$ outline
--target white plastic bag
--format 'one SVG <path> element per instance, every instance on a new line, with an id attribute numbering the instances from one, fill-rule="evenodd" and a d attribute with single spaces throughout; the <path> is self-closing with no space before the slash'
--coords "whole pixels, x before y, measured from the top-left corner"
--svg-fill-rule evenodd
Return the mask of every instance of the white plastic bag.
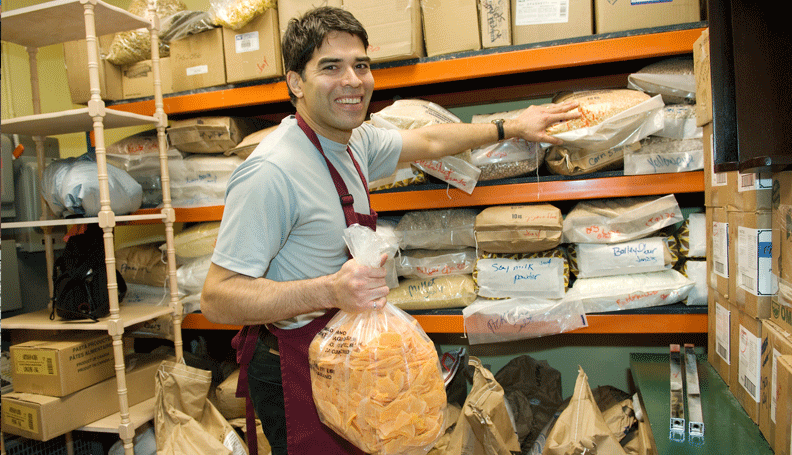
<path id="1" fill-rule="evenodd" d="M 434 344 L 411 316 L 388 302 L 381 310 L 370 310 L 355 314 L 344 312 L 337 313 L 314 339 L 309 348 L 312 387 L 314 399 L 320 419 L 326 425 L 367 453 L 382 455 L 411 454 L 425 454 L 444 432 L 445 409 L 447 400 L 442 372 Z M 345 239 L 355 260 L 362 264 L 375 267 L 379 266 L 381 255 L 389 245 L 369 229 L 355 224 L 345 230 Z"/>
<path id="2" fill-rule="evenodd" d="M 665 305 L 679 302 L 686 298 L 695 283 L 677 271 L 672 269 L 661 271 L 605 277 L 585 278 L 577 279 L 566 297 L 582 300 L 586 313 L 601 312 L 608 312 Z"/>
<path id="3" fill-rule="evenodd" d="M 463 309 L 464 325 L 469 344 L 478 344 L 509 341 L 532 338 L 569 331 L 588 326 L 584 309 L 580 300 L 566 297 L 558 300 L 532 297 L 521 297 L 502 300 L 493 300 L 479 299 Z"/>
<path id="4" fill-rule="evenodd" d="M 48 205 L 56 216 L 82 215 L 88 217 L 97 216 L 101 208 L 97 164 L 94 158 L 86 153 L 78 157 L 66 158 L 54 161 L 43 170 L 42 193 Z M 128 214 L 140 209 L 142 202 L 142 187 L 126 172 L 108 164 L 107 169 L 111 208 L 116 215 Z"/>

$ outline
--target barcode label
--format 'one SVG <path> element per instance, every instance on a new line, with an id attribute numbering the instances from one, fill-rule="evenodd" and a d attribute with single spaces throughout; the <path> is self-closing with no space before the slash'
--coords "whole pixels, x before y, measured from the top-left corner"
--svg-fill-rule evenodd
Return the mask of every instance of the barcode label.
<path id="1" fill-rule="evenodd" d="M 744 274 L 740 274 L 740 286 L 751 292 L 755 294 L 756 292 L 755 282 L 754 277 Z"/>
<path id="2" fill-rule="evenodd" d="M 725 173 L 715 173 L 713 174 L 713 178 L 712 180 L 713 186 L 723 186 L 727 184 L 727 174 Z"/>
<path id="3" fill-rule="evenodd" d="M 260 49 L 259 40 L 259 36 L 258 31 L 235 35 L 235 47 L 236 53 L 241 53 L 258 51 Z"/>
<path id="4" fill-rule="evenodd" d="M 46 364 L 47 374 L 52 375 L 54 375 L 55 374 L 53 362 L 52 358 L 47 358 L 46 360 Z"/>
<path id="5" fill-rule="evenodd" d="M 719 343 L 716 347 L 717 353 L 720 357 L 726 360 L 728 360 L 728 351 L 726 347 L 720 344 Z"/>
<path id="6" fill-rule="evenodd" d="M 724 263 L 720 262 L 715 262 L 713 266 L 716 273 L 720 275 L 724 275 L 726 272 L 726 267 Z"/>
<path id="7" fill-rule="evenodd" d="M 569 22 L 569 0 L 516 0 L 515 11 L 515 25 L 519 26 L 544 24 L 563 23 Z"/>
<path id="8" fill-rule="evenodd" d="M 743 386 L 749 393 L 752 397 L 756 395 L 756 387 L 753 382 L 752 383 L 748 377 L 744 377 Z"/>

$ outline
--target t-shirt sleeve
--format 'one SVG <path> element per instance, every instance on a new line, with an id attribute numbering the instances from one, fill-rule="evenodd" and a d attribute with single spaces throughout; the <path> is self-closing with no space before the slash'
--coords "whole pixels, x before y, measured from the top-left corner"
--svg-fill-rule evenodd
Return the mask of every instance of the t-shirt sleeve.
<path id="1" fill-rule="evenodd" d="M 368 151 L 369 182 L 389 176 L 395 171 L 402 148 L 402 138 L 399 130 L 394 130 L 376 127 L 365 122 L 361 127 L 355 130 L 361 134 L 361 141 Z"/>
<path id="2" fill-rule="evenodd" d="M 270 163 L 265 162 L 255 166 L 240 166 L 230 180 L 226 191 L 224 212 L 211 262 L 234 272 L 253 277 L 260 277 L 265 275 L 271 261 L 283 245 L 296 217 L 296 204 L 291 203 L 294 199 L 290 183 L 281 170 Z"/>

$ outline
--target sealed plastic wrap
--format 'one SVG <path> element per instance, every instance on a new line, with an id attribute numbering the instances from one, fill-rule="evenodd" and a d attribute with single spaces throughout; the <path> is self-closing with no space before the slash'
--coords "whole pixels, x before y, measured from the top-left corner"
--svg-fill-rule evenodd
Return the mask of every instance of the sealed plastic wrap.
<path id="1" fill-rule="evenodd" d="M 432 250 L 424 249 L 400 251 L 396 259 L 397 275 L 407 278 L 427 279 L 442 276 L 471 274 L 475 268 L 476 252 L 475 248 L 462 248 L 453 250 Z"/>
<path id="2" fill-rule="evenodd" d="M 666 105 L 662 110 L 664 125 L 662 129 L 653 134 L 657 136 L 675 139 L 699 139 L 703 138 L 703 127 L 697 125 L 697 119 L 694 105 L 680 104 L 674 104 L 670 105 Z"/>
<path id="3" fill-rule="evenodd" d="M 564 243 L 618 243 L 645 237 L 666 227 L 683 221 L 681 210 L 673 194 L 657 198 L 653 197 L 616 198 L 578 202 L 566 216 L 563 223 Z"/>
<path id="4" fill-rule="evenodd" d="M 540 147 L 538 143 L 528 142 L 519 138 L 511 138 L 471 150 L 471 163 L 480 169 L 479 181 L 485 181 L 497 179 L 514 177 L 528 174 L 537 170 L 544 160 L 544 149 Z M 514 119 L 525 109 L 518 110 L 485 115 L 473 115 L 470 123 L 488 123 L 496 119 Z"/>
<path id="5" fill-rule="evenodd" d="M 563 175 L 579 175 L 607 169 L 617 168 L 621 166 L 625 151 L 638 150 L 640 140 L 662 129 L 664 125 L 661 111 L 664 105 L 660 96 L 651 97 L 638 91 L 622 89 L 578 92 L 556 98 L 554 102 L 576 101 L 580 103 L 578 109 L 581 113 L 581 117 L 554 125 L 547 129 L 548 133 L 564 141 L 563 145 L 550 147 L 545 154 L 545 162 L 552 173 Z"/>
<path id="6" fill-rule="evenodd" d="M 151 59 L 151 49 L 150 32 L 147 27 L 115 34 L 107 58 L 109 62 L 119 66 L 130 65 L 145 60 Z M 180 0 L 157 0 L 156 13 L 160 20 L 187 9 L 185 4 Z M 132 0 L 128 9 L 130 13 L 148 19 L 148 0 Z M 165 42 L 160 40 L 160 59 L 169 56 L 169 45 Z"/>
<path id="7" fill-rule="evenodd" d="M 76 215 L 91 217 L 97 216 L 101 208 L 100 200 L 98 174 L 98 167 L 94 157 L 86 153 L 80 156 L 55 160 L 44 169 L 42 180 L 41 192 L 49 207 L 56 216 L 61 217 Z M 110 200 L 110 207 L 117 216 L 134 212 L 142 206 L 142 187 L 126 172 L 108 164 L 107 169 Z"/>
<path id="8" fill-rule="evenodd" d="M 465 307 L 476 299 L 475 285 L 471 275 L 452 275 L 450 276 L 441 276 L 424 279 L 406 279 L 401 281 L 398 287 L 392 289 L 388 295 L 388 302 L 403 310 L 418 310 Z"/>
<path id="9" fill-rule="evenodd" d="M 449 123 L 461 123 L 460 119 L 449 111 L 434 103 L 418 99 L 400 99 L 378 112 L 371 114 L 371 121 L 373 125 L 385 128 L 403 130 L 413 129 L 431 125 Z M 470 163 L 470 150 L 458 154 L 435 160 L 418 160 L 412 164 L 421 171 L 433 176 L 469 194 L 473 191 L 477 183 L 481 171 Z"/>
<path id="10" fill-rule="evenodd" d="M 212 20 L 215 25 L 230 28 L 234 30 L 238 30 L 243 27 L 252 20 L 263 13 L 268 9 L 276 7 L 276 0 L 211 0 L 210 5 L 209 14 Z"/>
<path id="11" fill-rule="evenodd" d="M 704 163 L 703 139 L 674 139 L 656 136 L 650 136 L 640 141 L 640 149 L 626 151 L 623 158 L 625 175 L 636 175 L 685 172 L 694 171 L 703 169 Z"/>
<path id="12" fill-rule="evenodd" d="M 203 286 L 211 264 L 211 254 L 206 256 L 198 257 L 192 259 L 179 266 L 176 272 L 178 290 L 180 295 L 192 295 L 202 293 Z"/>
<path id="13" fill-rule="evenodd" d="M 524 297 L 501 300 L 478 299 L 470 305 L 463 309 L 464 325 L 469 344 L 479 344 L 512 341 L 533 338 L 570 331 L 587 326 L 587 322 L 584 308 L 580 300 L 566 296 L 562 299 L 546 299 L 534 297 Z"/>
<path id="14" fill-rule="evenodd" d="M 381 309 L 356 313 L 338 312 L 316 336 L 309 347 L 312 390 L 320 420 L 366 453 L 380 455 L 413 454 L 420 455 L 427 453 L 444 432 L 445 411 L 447 400 L 441 367 L 434 344 L 422 330 L 415 319 L 389 302 Z M 359 225 L 351 225 L 345 232 L 345 239 L 355 260 L 362 264 L 377 267 L 387 244 L 372 231 Z"/>
<path id="15" fill-rule="evenodd" d="M 586 278 L 580 278 L 575 281 L 572 288 L 567 292 L 567 297 L 582 300 L 586 313 L 603 312 L 608 312 L 665 305 L 680 302 L 685 299 L 695 283 L 675 270 L 669 269 L 661 271 L 604 277 Z"/>
<path id="16" fill-rule="evenodd" d="M 162 19 L 160 26 L 159 39 L 167 43 L 177 40 L 215 28 L 207 12 L 199 11 L 191 11 L 183 10 Z"/>
<path id="17" fill-rule="evenodd" d="M 669 247 L 668 238 L 660 237 L 651 237 L 614 244 L 595 244 L 589 243 L 571 244 L 567 250 L 569 256 L 574 264 L 575 275 L 579 278 L 588 278 L 602 276 L 625 275 L 625 274 L 658 271 L 672 268 L 676 264 L 678 257 Z"/>
<path id="18" fill-rule="evenodd" d="M 696 93 L 696 85 L 693 56 L 680 56 L 670 58 L 651 64 L 628 76 L 628 87 L 654 95 L 661 95 L 666 104 L 680 104 L 684 103 L 691 104 L 695 103 Z"/>
<path id="19" fill-rule="evenodd" d="M 561 249 L 553 249 L 541 252 L 509 255 L 485 253 L 478 259 L 473 276 L 477 287 L 477 294 L 483 298 L 537 297 L 544 298 L 562 298 L 569 283 L 569 267 L 566 257 Z"/>
<path id="20" fill-rule="evenodd" d="M 211 155 L 197 154 L 190 155 L 183 159 L 181 169 L 171 173 L 171 186 L 172 206 L 177 207 L 190 207 L 223 205 L 226 187 L 231 174 L 244 160 L 238 156 Z"/>
<path id="21" fill-rule="evenodd" d="M 682 263 L 679 269 L 682 274 L 694 282 L 695 284 L 688 294 L 684 302 L 687 306 L 702 306 L 708 304 L 708 297 L 709 287 L 707 281 L 707 265 L 705 260 L 701 259 L 685 259 Z"/>
<path id="22" fill-rule="evenodd" d="M 400 248 L 405 249 L 452 249 L 462 247 L 476 247 L 476 242 L 474 230 L 476 217 L 476 211 L 472 209 L 439 209 L 435 210 L 410 211 L 404 214 L 399 221 L 395 230 L 400 242 Z"/>

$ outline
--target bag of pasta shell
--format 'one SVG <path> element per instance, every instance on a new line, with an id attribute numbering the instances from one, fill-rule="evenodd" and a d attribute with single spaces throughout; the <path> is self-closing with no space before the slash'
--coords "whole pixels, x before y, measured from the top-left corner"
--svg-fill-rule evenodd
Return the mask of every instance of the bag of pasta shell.
<path id="1" fill-rule="evenodd" d="M 444 381 L 438 356 L 433 343 L 414 318 L 390 303 L 380 309 L 356 313 L 338 312 L 316 336 L 309 347 L 312 390 L 320 421 L 367 453 L 381 455 L 411 454 L 424 455 L 443 434 L 447 400 Z M 388 244 L 373 231 L 358 224 L 345 229 L 345 239 L 355 260 L 362 264 L 376 267 Z"/>

